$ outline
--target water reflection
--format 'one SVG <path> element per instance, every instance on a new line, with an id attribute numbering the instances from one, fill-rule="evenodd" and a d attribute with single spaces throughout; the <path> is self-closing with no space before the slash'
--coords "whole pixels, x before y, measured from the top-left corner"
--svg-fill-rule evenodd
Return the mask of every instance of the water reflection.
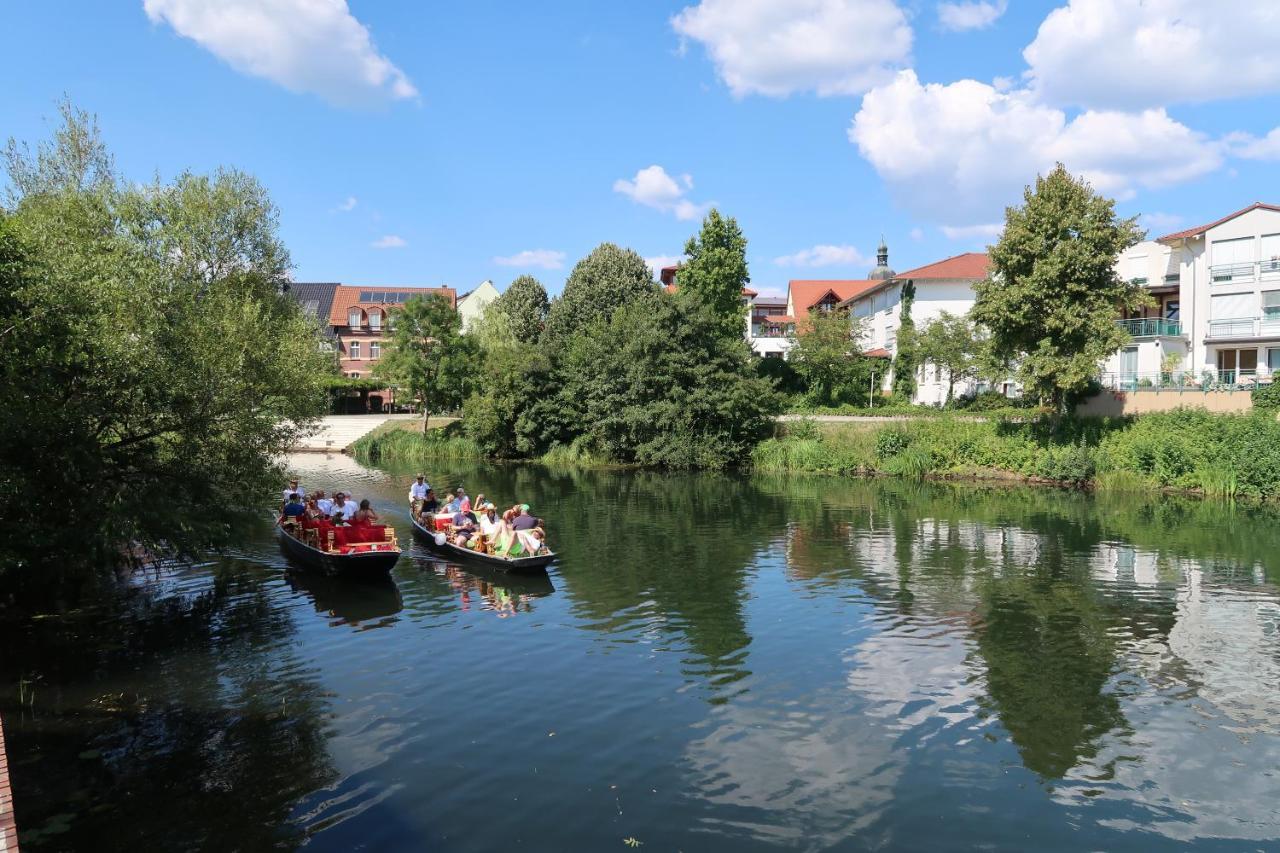
<path id="1" fill-rule="evenodd" d="M 16 772 L 19 789 L 33 791 L 23 829 L 57 828 L 66 803 L 105 803 L 101 819 L 76 806 L 67 835 L 35 835 L 35 850 L 83 846 L 119 815 L 164 846 L 184 832 L 200 846 L 310 845 L 311 849 L 607 849 L 632 836 L 654 849 L 884 848 L 889 849 L 1258 849 L 1280 837 L 1270 798 L 1280 758 L 1280 535 L 1275 512 L 1190 501 L 831 479 L 694 476 L 448 464 L 428 471 L 431 481 L 531 503 L 546 518 L 560 559 L 549 577 L 519 578 L 412 554 L 382 587 L 282 574 L 284 564 L 266 535 L 221 564 L 159 579 L 116 610 L 24 627 L 4 679 L 40 677 L 35 710 L 16 708 L 16 692 L 0 690 L 12 747 L 40 757 Z M 391 521 L 405 528 L 403 472 L 366 471 L 345 460 L 331 472 L 311 459 L 313 483 L 355 483 Z M 228 784 L 251 806 L 236 816 L 237 837 L 217 828 L 232 810 Z M 130 792 L 138 789 L 164 808 L 149 815 Z"/>
<path id="2" fill-rule="evenodd" d="M 290 571 L 286 576 L 289 587 L 310 597 L 317 613 L 325 613 L 330 619 L 332 625 L 349 625 L 363 630 L 388 627 L 396 622 L 395 615 L 399 613 L 403 606 L 398 586 L 391 578 L 350 579 L 300 571 Z"/>

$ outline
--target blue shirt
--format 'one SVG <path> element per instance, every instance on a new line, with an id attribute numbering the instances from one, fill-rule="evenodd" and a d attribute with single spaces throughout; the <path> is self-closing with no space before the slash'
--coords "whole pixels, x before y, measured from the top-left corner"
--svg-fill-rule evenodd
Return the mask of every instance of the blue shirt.
<path id="1" fill-rule="evenodd" d="M 296 516 L 303 516 L 306 512 L 306 508 L 304 504 L 300 503 L 289 503 L 284 506 L 283 514 L 285 517 Z"/>

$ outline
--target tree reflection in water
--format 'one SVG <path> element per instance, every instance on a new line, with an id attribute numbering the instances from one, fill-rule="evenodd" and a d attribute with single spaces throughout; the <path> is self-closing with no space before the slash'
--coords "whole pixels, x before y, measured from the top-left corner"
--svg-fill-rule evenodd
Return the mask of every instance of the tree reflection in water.
<path id="1" fill-rule="evenodd" d="M 11 684 L 39 673 L 34 702 L 18 705 L 13 689 L 0 692 L 15 788 L 21 792 L 18 810 L 22 846 L 27 849 L 265 849 L 275 845 L 294 846 L 304 839 L 289 817 L 299 798 L 334 779 L 322 726 L 326 703 L 324 691 L 291 651 L 294 626 L 288 613 L 270 600 L 264 575 L 230 563 L 182 571 L 64 616 L 5 625 L 2 681 Z"/>

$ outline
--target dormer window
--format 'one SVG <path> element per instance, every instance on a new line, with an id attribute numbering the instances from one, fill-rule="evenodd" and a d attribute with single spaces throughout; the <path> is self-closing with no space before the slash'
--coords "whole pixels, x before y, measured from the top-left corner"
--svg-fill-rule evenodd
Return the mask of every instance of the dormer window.
<path id="1" fill-rule="evenodd" d="M 373 309 L 368 312 L 369 327 L 371 331 L 380 331 L 382 323 L 382 315 L 380 311 L 376 309 Z"/>
<path id="2" fill-rule="evenodd" d="M 362 319 L 363 313 L 360 308 L 350 308 L 348 314 L 348 325 L 350 328 L 357 329 L 362 326 Z"/>

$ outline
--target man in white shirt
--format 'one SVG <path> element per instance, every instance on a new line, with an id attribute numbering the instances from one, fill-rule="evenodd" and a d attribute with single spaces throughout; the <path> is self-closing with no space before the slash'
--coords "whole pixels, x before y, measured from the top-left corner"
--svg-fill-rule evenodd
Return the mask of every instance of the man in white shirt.
<path id="1" fill-rule="evenodd" d="M 409 496 L 411 502 L 425 500 L 427 492 L 432 487 L 426 482 L 423 474 L 418 474 L 415 481 L 411 486 Z"/>
<path id="2" fill-rule="evenodd" d="M 327 498 L 324 491 L 322 490 L 315 493 L 315 499 L 317 507 L 326 517 L 332 515 L 333 507 L 333 501 Z"/>
<path id="3" fill-rule="evenodd" d="M 349 522 L 357 511 L 358 507 L 355 502 L 346 500 L 345 493 L 339 492 L 335 495 L 333 507 L 333 511 L 337 513 L 341 513 L 343 520 Z"/>
<path id="4" fill-rule="evenodd" d="M 299 484 L 299 482 L 296 478 L 289 481 L 289 487 L 284 489 L 282 495 L 283 501 L 287 502 L 291 494 L 297 494 L 300 499 L 305 499 L 306 494 L 304 489 Z"/>

